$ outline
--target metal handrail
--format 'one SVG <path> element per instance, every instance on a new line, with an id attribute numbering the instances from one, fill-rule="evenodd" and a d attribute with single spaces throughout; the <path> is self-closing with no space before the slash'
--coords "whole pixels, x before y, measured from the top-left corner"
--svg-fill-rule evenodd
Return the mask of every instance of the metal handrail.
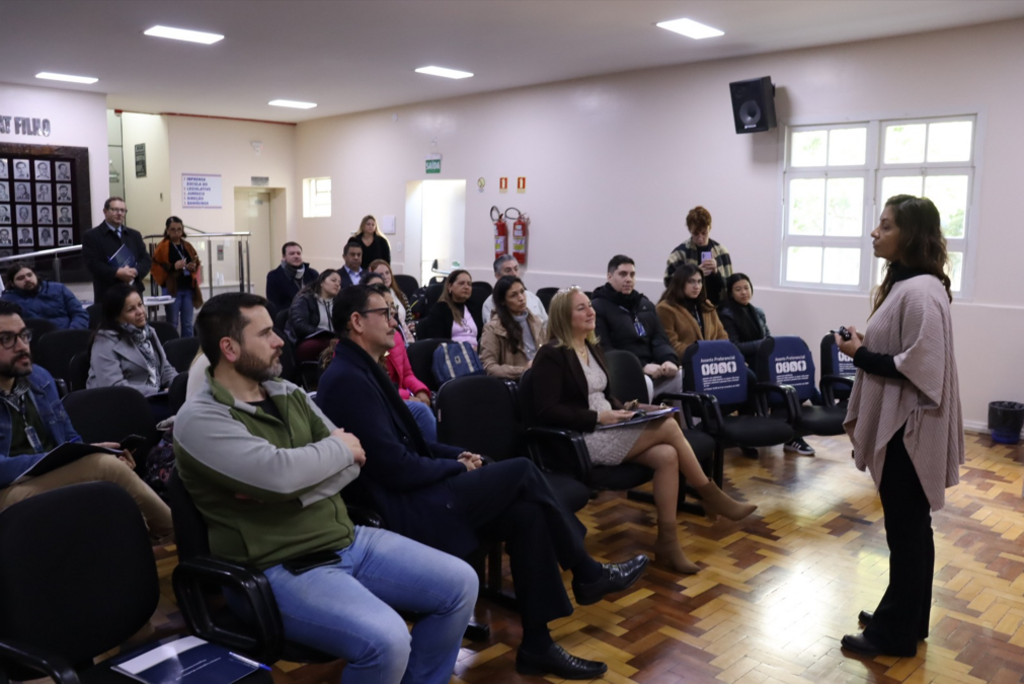
<path id="1" fill-rule="evenodd" d="M 238 232 L 208 233 L 197 231 L 203 238 L 216 237 L 251 237 L 252 233 L 248 231 Z M 163 233 L 158 234 L 146 235 L 142 236 L 144 240 L 155 239 L 162 239 L 165 237 Z M 186 235 L 181 239 L 186 239 L 191 236 Z"/>
<path id="2" fill-rule="evenodd" d="M 48 256 L 81 251 L 82 245 L 74 245 L 68 246 L 15 255 L 0 257 L 0 263 L 11 261 L 18 261 Z"/>
<path id="3" fill-rule="evenodd" d="M 251 282 L 249 244 L 248 238 L 253 234 L 248 231 L 222 232 L 218 233 L 205 233 L 197 229 L 191 228 L 196 232 L 189 236 L 183 236 L 183 240 L 190 238 L 198 238 L 205 239 L 207 255 L 212 258 L 207 258 L 207 283 L 209 298 L 214 296 L 212 245 L 211 238 L 247 238 L 238 242 L 238 271 L 239 287 L 241 292 L 249 292 L 251 288 Z M 165 235 L 161 233 L 142 236 L 144 240 L 160 240 L 165 239 Z M 149 243 L 151 257 L 155 249 L 155 244 Z M 152 291 L 156 292 L 156 283 L 151 283 Z"/>

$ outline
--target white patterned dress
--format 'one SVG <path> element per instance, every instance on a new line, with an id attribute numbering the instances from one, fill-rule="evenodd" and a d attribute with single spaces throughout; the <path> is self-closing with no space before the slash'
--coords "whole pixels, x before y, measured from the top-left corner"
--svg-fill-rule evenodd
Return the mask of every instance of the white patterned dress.
<path id="1" fill-rule="evenodd" d="M 583 436 L 588 449 L 592 464 L 608 466 L 621 464 L 647 425 L 646 422 L 607 429 L 598 429 Z M 587 363 L 581 363 L 588 386 L 588 401 L 590 410 L 599 412 L 613 409 L 603 393 L 607 385 L 607 375 L 590 354 Z"/>

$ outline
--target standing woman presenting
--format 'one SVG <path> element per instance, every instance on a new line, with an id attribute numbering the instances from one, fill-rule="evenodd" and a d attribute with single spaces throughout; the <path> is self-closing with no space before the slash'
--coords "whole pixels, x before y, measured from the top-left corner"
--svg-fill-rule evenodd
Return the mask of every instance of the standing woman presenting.
<path id="1" fill-rule="evenodd" d="M 869 470 L 880 494 L 890 555 L 890 582 L 874 613 L 862 611 L 859 618 L 866 626 L 863 633 L 843 636 L 842 647 L 863 655 L 915 656 L 918 641 L 927 637 L 934 570 L 934 546 L 930 512 L 944 507 L 944 489 L 959 482 L 959 467 L 964 461 L 963 426 L 952 334 L 950 281 L 944 270 L 948 259 L 937 208 L 929 199 L 897 194 L 886 202 L 877 228 L 871 233 L 875 256 L 887 260 L 884 280 L 876 291 L 872 316 L 863 337 L 852 328 L 849 341 L 836 336 L 840 350 L 852 357 L 858 369 L 845 424 L 854 449 L 856 467 Z"/>

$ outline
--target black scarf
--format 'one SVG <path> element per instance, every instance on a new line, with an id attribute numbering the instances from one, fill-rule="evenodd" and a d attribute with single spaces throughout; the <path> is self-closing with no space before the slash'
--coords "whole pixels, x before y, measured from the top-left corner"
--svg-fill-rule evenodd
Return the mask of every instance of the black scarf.
<path id="1" fill-rule="evenodd" d="M 889 271 L 892 275 L 892 284 L 921 275 L 928 275 L 928 272 L 926 271 L 905 266 L 897 261 L 893 261 L 889 267 Z"/>
<path id="2" fill-rule="evenodd" d="M 341 337 L 338 342 L 338 346 L 343 346 L 352 351 L 365 366 L 369 368 L 380 389 L 390 404 L 394 412 L 402 422 L 406 432 L 413 438 L 417 453 L 424 456 L 433 457 L 431 452 L 411 412 L 401 397 L 384 369 L 370 357 L 368 353 L 349 339 Z"/>

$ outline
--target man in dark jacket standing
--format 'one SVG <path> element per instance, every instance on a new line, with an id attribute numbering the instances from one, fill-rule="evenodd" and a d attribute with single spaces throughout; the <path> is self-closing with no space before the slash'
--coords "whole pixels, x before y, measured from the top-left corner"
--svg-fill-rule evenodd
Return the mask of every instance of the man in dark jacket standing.
<path id="1" fill-rule="evenodd" d="M 61 283 L 40 280 L 28 264 L 17 262 L 8 270 L 6 277 L 9 287 L 3 293 L 2 298 L 15 303 L 21 307 L 24 317 L 30 319 L 44 319 L 50 321 L 59 329 L 87 329 L 89 325 L 89 316 L 77 298 Z"/>
<path id="2" fill-rule="evenodd" d="M 93 277 L 94 300 L 101 303 L 104 294 L 116 284 L 123 283 L 131 285 L 142 295 L 144 291 L 143 281 L 150 271 L 151 265 L 150 255 L 139 232 L 124 225 L 127 211 L 125 201 L 118 197 L 110 197 L 104 204 L 105 221 L 96 227 L 85 232 L 82 238 L 82 254 L 85 265 Z M 124 245 L 130 254 L 130 261 L 119 267 L 109 261 Z"/>
<path id="3" fill-rule="evenodd" d="M 636 274 L 634 261 L 626 255 L 616 255 L 608 262 L 607 283 L 594 291 L 592 304 L 597 316 L 595 332 L 605 350 L 623 350 L 631 352 L 640 360 L 648 380 L 651 399 L 663 392 L 682 392 L 682 376 L 679 371 L 677 354 L 668 339 L 657 315 L 655 305 L 641 293 L 635 290 Z"/>
<path id="4" fill-rule="evenodd" d="M 279 310 L 288 310 L 295 296 L 303 286 L 315 282 L 319 276 L 319 272 L 311 268 L 309 264 L 303 262 L 301 245 L 295 242 L 286 242 L 282 248 L 282 260 L 280 266 L 267 274 L 266 287 L 266 298 Z"/>

